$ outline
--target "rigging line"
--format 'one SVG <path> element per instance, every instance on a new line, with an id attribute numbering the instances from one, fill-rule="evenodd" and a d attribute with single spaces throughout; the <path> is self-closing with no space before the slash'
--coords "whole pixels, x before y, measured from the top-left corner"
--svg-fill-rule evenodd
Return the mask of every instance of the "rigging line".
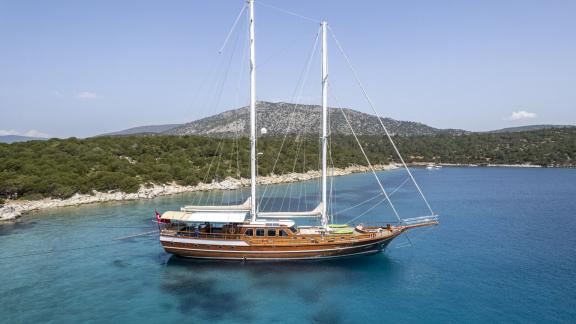
<path id="1" fill-rule="evenodd" d="M 14 259 L 17 258 L 32 256 L 40 255 L 44 255 L 62 252 L 66 252 L 71 251 L 88 249 L 101 247 L 112 246 L 110 245 L 121 244 L 125 242 L 119 241 L 115 241 L 110 243 L 104 244 L 100 244 L 89 246 L 73 248 L 66 249 L 50 250 L 40 251 L 36 251 L 29 253 L 16 255 L 2 256 L 1 255 L 0 260 Z"/>
<path id="2" fill-rule="evenodd" d="M 373 206 L 368 209 L 359 215 L 352 219 L 346 222 L 346 224 L 349 224 L 356 220 L 365 215 L 369 212 L 371 211 L 384 202 L 386 200 L 381 200 Z"/>
<path id="3" fill-rule="evenodd" d="M 148 229 L 152 227 L 150 226 L 106 226 L 84 225 L 79 225 L 68 223 L 34 223 L 33 226 L 41 226 L 62 227 L 69 227 L 74 226 L 72 227 L 86 228 L 90 228 L 111 229 L 123 229 L 127 228 L 134 229 Z"/>
<path id="4" fill-rule="evenodd" d="M 295 171 L 296 164 L 300 150 L 302 146 L 302 141 L 296 141 L 295 139 L 296 147 L 296 151 L 294 160 L 293 164 L 292 173 L 296 172 Z M 284 203 L 285 200 L 288 195 L 288 191 L 290 188 L 290 196 L 292 192 L 292 184 L 287 184 L 284 191 L 284 196 L 283 196 L 280 208 L 280 210 L 282 210 Z M 290 208 L 290 201 L 292 200 L 288 200 L 288 208 Z M 304 127 L 304 131 L 303 132 L 308 128 Z M 297 134 L 300 135 L 300 133 Z M 299 136 L 295 137 L 298 138 L 298 137 Z"/>
<path id="5" fill-rule="evenodd" d="M 300 181 L 300 189 L 299 193 L 298 200 L 297 210 L 300 210 L 300 207 L 302 199 L 307 196 L 307 192 L 306 188 L 307 186 L 304 181 Z M 307 145 L 303 144 L 302 157 L 302 171 L 301 169 L 302 174 L 306 174 L 306 166 L 305 168 L 306 162 L 306 146 Z M 303 206 L 306 206 L 305 202 Z"/>
<path id="6" fill-rule="evenodd" d="M 284 13 L 290 15 L 306 20 L 316 23 L 320 23 L 320 20 L 305 16 L 291 11 L 271 5 L 260 1 L 255 1 L 255 3 L 271 9 L 273 9 Z"/>
<path id="7" fill-rule="evenodd" d="M 220 87 L 216 89 L 216 99 L 213 106 L 215 109 L 219 107 L 224 89 L 227 83 L 229 73 L 231 69 L 232 62 L 235 56 L 236 50 L 238 46 L 238 42 L 240 38 L 240 34 L 239 32 L 234 40 L 233 49 L 229 59 L 227 63 L 224 67 L 225 68 L 224 73 L 224 74 L 220 83 L 215 86 Z"/>
<path id="8" fill-rule="evenodd" d="M 242 57 L 240 61 L 240 71 L 238 79 L 237 77 L 236 92 L 236 98 L 238 106 L 242 107 L 243 105 L 250 106 L 245 97 L 243 99 L 240 94 L 244 92 L 241 88 L 240 84 L 245 81 L 243 76 L 249 74 L 244 72 L 248 70 L 248 64 L 243 63 L 246 62 L 246 58 L 248 54 L 247 48 L 248 46 L 248 42 L 247 40 L 248 36 L 246 35 L 242 41 L 243 45 L 242 50 Z"/>
<path id="9" fill-rule="evenodd" d="M 299 80 L 292 96 L 292 101 L 298 101 L 301 97 L 308 79 L 310 73 L 312 60 L 316 51 L 318 43 L 320 33 L 318 31 L 316 34 L 314 43 L 306 64 L 303 70 Z M 284 145 L 286 138 L 295 122 L 294 115 L 296 111 L 302 104 L 296 104 L 293 109 L 290 115 L 291 119 L 289 126 L 285 131 L 283 142 Z M 283 146 L 281 145 L 280 151 L 275 161 L 274 165 L 273 170 L 277 163 Z M 295 137 L 298 138 L 299 134 Z"/>
<path id="10" fill-rule="evenodd" d="M 119 237 L 113 239 L 113 241 L 120 240 L 124 240 L 133 238 L 137 237 L 146 236 L 152 234 L 159 233 L 159 231 L 157 230 L 152 230 L 154 231 L 150 231 L 142 233 L 135 234 Z"/>
<path id="11" fill-rule="evenodd" d="M 230 67 L 234 57 L 234 53 L 237 47 L 240 34 L 235 38 L 233 50 L 227 63 L 225 66 L 224 74 L 221 82 L 217 81 L 216 88 L 216 100 L 212 107 L 218 107 L 220 103 L 222 96 L 223 89 L 226 83 L 230 69 Z M 203 182 L 205 183 L 209 175 L 212 164 L 214 160 L 214 156 L 211 162 L 210 166 L 206 175 Z M 208 201 L 212 198 L 212 194 L 210 191 L 207 197 Z M 222 139 L 219 144 L 218 149 L 222 143 L 224 139 Z M 220 161 L 218 160 L 218 166 Z M 217 176 L 216 172 L 214 176 Z M 220 152 L 221 157 L 222 152 Z M 200 201 L 202 199 L 199 197 Z"/>
<path id="12" fill-rule="evenodd" d="M 367 203 L 373 200 L 382 196 L 383 195 L 382 193 L 378 193 L 378 194 L 372 197 L 357 204 L 353 206 L 337 211 L 334 215 L 338 215 L 350 210 L 351 210 Z"/>
<path id="13" fill-rule="evenodd" d="M 395 215 L 399 222 L 403 222 L 399 215 L 387 192 L 382 184 L 366 154 L 364 149 L 361 144 L 349 120 L 341 106 L 335 96 L 333 96 L 338 105 L 340 110 L 346 121 L 356 141 L 359 146 L 361 151 L 365 158 L 377 182 L 389 203 Z"/>
<path id="14" fill-rule="evenodd" d="M 410 179 L 411 178 L 406 178 L 402 184 L 401 184 L 390 193 L 390 197 L 391 196 L 407 183 Z"/>
<path id="15" fill-rule="evenodd" d="M 300 152 L 302 148 L 302 142 L 300 142 L 297 148 L 293 164 L 292 173 L 295 173 L 296 169 L 296 167 Z M 292 193 L 293 185 L 289 186 L 290 190 L 290 197 L 292 197 Z M 289 202 L 288 208 L 290 208 L 291 204 L 291 200 L 287 201 Z M 304 131 L 306 130 L 305 128 Z"/>
<path id="16" fill-rule="evenodd" d="M 335 215 L 341 214 L 349 210 L 353 209 L 362 205 L 377 198 L 382 196 L 382 193 L 379 193 L 379 194 L 372 197 L 358 204 L 341 210 L 336 212 Z M 396 192 L 405 184 L 410 180 L 410 178 L 406 178 L 404 182 L 394 189 L 394 190 L 388 195 L 391 196 Z"/>
<path id="17" fill-rule="evenodd" d="M 236 91 L 236 101 L 239 106 L 243 106 L 242 101 L 242 93 L 240 85 L 243 80 L 244 71 L 249 67 L 245 64 L 244 65 L 248 51 L 246 50 L 249 42 L 247 40 L 248 36 L 246 33 L 245 36 L 241 41 L 243 45 L 241 50 L 242 55 L 239 66 L 240 66 L 239 75 L 237 79 L 235 91 Z M 235 175 L 240 184 L 240 188 L 235 191 L 235 201 L 238 201 L 242 199 L 242 183 L 240 167 L 240 140 L 242 129 L 238 128 L 235 129 L 234 142 L 236 150 L 236 173 Z M 233 159 L 230 160 L 233 161 Z"/>
<path id="18" fill-rule="evenodd" d="M 392 146 L 403 165 L 413 182 L 421 196 L 432 216 L 435 214 L 422 191 L 414 178 L 412 173 L 409 169 L 404 160 L 392 138 L 387 128 L 384 124 L 381 117 L 375 108 L 372 101 L 368 95 L 367 92 L 359 78 L 357 73 L 352 64 L 348 56 L 343 49 L 330 26 L 327 26 L 339 50 L 345 59 L 358 85 L 361 89 L 366 100 L 374 113 L 378 119 L 386 134 Z"/>
<path id="19" fill-rule="evenodd" d="M 225 160 L 225 172 L 224 176 L 225 176 L 224 180 L 225 180 L 230 177 L 230 178 L 234 178 L 226 175 L 226 171 L 230 170 L 231 172 L 232 168 L 234 159 L 234 152 L 235 142 L 233 139 L 232 142 L 229 146 L 230 148 L 229 156 L 227 160 L 226 162 Z M 232 194 L 231 194 L 229 190 L 226 194 L 227 200 L 227 204 L 229 204 L 231 199 Z M 224 192 L 223 192 L 221 201 L 224 202 Z"/>
<path id="20" fill-rule="evenodd" d="M 209 177 L 212 166 L 217 153 L 219 152 L 220 146 L 222 143 L 224 139 L 225 138 L 222 138 L 219 143 L 209 165 L 209 167 L 202 181 L 202 183 L 206 184 L 207 178 Z M 194 203 L 196 203 L 197 200 L 199 205 L 200 204 L 204 195 L 203 193 L 194 197 L 193 202 Z M 195 199 L 198 198 L 198 200 Z"/>
<path id="21" fill-rule="evenodd" d="M 199 87 L 195 90 L 192 96 L 191 102 L 188 106 L 191 110 L 196 106 L 198 106 L 197 102 L 200 94 L 205 94 L 213 91 L 212 87 L 217 88 L 218 86 L 218 74 L 220 74 L 220 66 L 223 65 L 224 59 L 222 56 L 218 55 L 216 59 L 212 61 L 208 70 L 209 71 L 202 80 Z M 230 31 L 226 39 L 226 41 L 219 52 L 221 55 L 224 47 L 233 33 L 235 28 L 233 27 Z M 238 15 L 241 16 L 241 13 Z"/>
<path id="22" fill-rule="evenodd" d="M 409 242 L 412 247 L 414 247 L 414 245 L 412 241 L 409 237 L 408 233 L 403 233 L 406 235 L 404 235 L 405 237 Z"/>
<path id="23" fill-rule="evenodd" d="M 216 182 L 220 182 L 223 180 L 219 179 L 218 171 L 219 173 L 219 167 L 222 160 L 222 157 L 224 149 L 225 144 L 220 151 L 220 153 L 218 157 L 216 168 L 214 174 L 214 179 Z M 216 202 L 216 197 L 214 197 L 212 201 L 213 201 L 214 205 Z M 221 197 L 222 199 L 223 197 L 223 192 Z M 213 189 L 211 192 L 212 193 Z"/>
<path id="24" fill-rule="evenodd" d="M 336 195 L 335 195 L 333 190 L 334 176 L 334 171 L 335 165 L 333 159 L 333 154 L 332 146 L 333 142 L 331 124 L 332 113 L 330 109 L 328 109 L 328 131 L 329 155 L 331 166 L 330 189 L 330 206 L 331 222 L 334 223 L 334 207 L 337 203 L 336 199 Z"/>
<path id="25" fill-rule="evenodd" d="M 241 9 L 235 20 L 226 37 L 223 43 L 218 52 L 220 54 L 222 53 L 230 38 L 242 16 L 246 9 L 246 5 L 244 4 Z"/>
<path id="26" fill-rule="evenodd" d="M 316 34 L 314 44 L 311 52 L 309 56 L 307 64 L 302 72 L 299 82 L 302 81 L 299 86 L 298 83 L 293 95 L 293 99 L 302 95 L 304 85 L 306 84 L 309 73 L 310 72 L 312 59 L 316 51 L 320 34 L 318 29 Z M 288 127 L 286 128 L 282 142 L 276 158 L 274 162 L 273 167 L 271 172 L 274 173 L 282 151 L 286 141 L 289 131 L 292 127 L 295 121 L 294 114 L 297 108 L 301 106 L 300 104 L 296 104 L 293 109 L 290 115 L 290 122 Z M 263 196 L 267 193 L 268 187 L 265 188 L 261 196 Z"/>
<path id="27" fill-rule="evenodd" d="M 214 156 L 212 156 L 211 163 L 210 161 L 209 167 L 202 181 L 202 183 L 206 183 L 208 178 L 210 174 L 210 171 L 212 167 L 214 161 L 217 155 L 215 155 L 219 152 L 221 144 L 222 144 L 223 140 L 223 138 L 222 138 L 219 143 L 217 147 L 215 153 L 214 151 Z M 204 195 L 199 195 L 198 197 L 199 199 L 199 203 L 201 200 L 201 196 L 203 196 Z"/>
<path id="28" fill-rule="evenodd" d="M 235 197 L 237 201 L 242 199 L 242 195 L 241 188 L 242 186 L 240 166 L 240 153 L 239 155 L 240 147 L 240 139 L 238 138 L 239 134 L 238 133 L 240 132 L 236 132 L 236 176 L 239 182 L 239 188 L 235 190 L 236 194 Z"/>

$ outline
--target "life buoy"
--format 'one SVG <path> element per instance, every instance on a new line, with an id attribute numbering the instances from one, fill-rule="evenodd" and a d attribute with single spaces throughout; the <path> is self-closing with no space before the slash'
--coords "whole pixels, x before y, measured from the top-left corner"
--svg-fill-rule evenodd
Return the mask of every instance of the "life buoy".
<path id="1" fill-rule="evenodd" d="M 235 232 L 235 228 L 234 227 L 230 227 L 228 230 L 229 235 L 230 234 L 234 234 Z"/>

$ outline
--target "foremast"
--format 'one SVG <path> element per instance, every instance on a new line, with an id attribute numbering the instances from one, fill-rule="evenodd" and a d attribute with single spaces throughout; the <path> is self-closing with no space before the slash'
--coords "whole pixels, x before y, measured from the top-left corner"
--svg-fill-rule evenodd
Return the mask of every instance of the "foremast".
<path id="1" fill-rule="evenodd" d="M 255 54 L 254 20 L 254 0 L 248 0 L 249 14 L 249 35 L 250 67 L 250 153 L 251 175 L 251 221 L 255 223 L 258 209 L 257 207 L 256 184 L 257 171 L 256 150 L 256 77 Z"/>
<path id="2" fill-rule="evenodd" d="M 326 21 L 322 21 L 321 24 L 322 48 L 322 117 L 322 196 L 321 207 L 322 225 L 325 229 L 328 225 L 327 202 L 327 147 L 328 125 L 327 89 L 328 72 L 327 69 L 327 46 L 326 31 L 327 25 Z"/>

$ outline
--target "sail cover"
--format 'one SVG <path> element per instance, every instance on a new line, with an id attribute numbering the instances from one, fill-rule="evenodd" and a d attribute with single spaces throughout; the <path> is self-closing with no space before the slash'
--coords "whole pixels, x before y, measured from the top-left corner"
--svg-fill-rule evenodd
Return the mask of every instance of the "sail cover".
<path id="1" fill-rule="evenodd" d="M 241 211 L 240 212 L 236 211 L 207 212 L 195 212 L 173 211 L 167 211 L 162 215 L 161 219 L 164 219 L 172 221 L 181 222 L 203 223 L 207 222 L 214 223 L 243 223 L 248 213 Z"/>
<path id="2" fill-rule="evenodd" d="M 320 203 L 314 210 L 308 211 L 295 211 L 289 212 L 291 211 L 283 212 L 259 212 L 258 215 L 262 217 L 275 218 L 281 217 L 285 218 L 308 217 L 320 217 L 322 214 L 322 203 Z"/>
<path id="3" fill-rule="evenodd" d="M 186 212 L 193 212 L 222 211 L 250 211 L 251 207 L 250 198 L 248 198 L 243 204 L 239 205 L 223 205 L 219 206 L 201 205 L 187 205 L 181 208 L 181 211 Z"/>

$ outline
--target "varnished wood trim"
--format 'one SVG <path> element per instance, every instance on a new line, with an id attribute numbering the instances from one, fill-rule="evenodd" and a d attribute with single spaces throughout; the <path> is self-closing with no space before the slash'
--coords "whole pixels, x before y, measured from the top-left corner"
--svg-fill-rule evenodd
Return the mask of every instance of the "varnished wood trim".
<path id="1" fill-rule="evenodd" d="M 260 254 L 267 254 L 290 253 L 311 253 L 320 252 L 341 251 L 349 249 L 356 249 L 361 248 L 372 245 L 380 244 L 391 238 L 387 238 L 382 240 L 377 241 L 373 241 L 367 244 L 335 248 L 326 249 L 310 250 L 298 250 L 262 251 L 236 250 L 227 250 L 205 249 L 198 249 L 183 247 L 176 247 L 170 246 L 167 248 L 189 251 L 207 252 L 228 253 L 235 253 L 239 254 L 243 253 Z"/>

